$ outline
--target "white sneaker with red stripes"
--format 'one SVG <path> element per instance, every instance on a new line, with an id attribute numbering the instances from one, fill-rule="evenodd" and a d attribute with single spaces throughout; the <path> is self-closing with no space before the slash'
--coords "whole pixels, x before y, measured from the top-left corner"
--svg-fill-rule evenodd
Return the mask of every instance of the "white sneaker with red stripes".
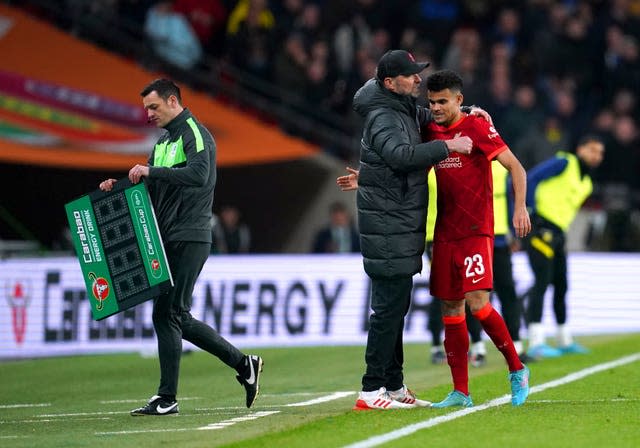
<path id="1" fill-rule="evenodd" d="M 368 392 L 361 391 L 353 409 L 356 410 L 371 410 L 378 409 L 376 410 L 399 409 L 408 409 L 413 408 L 416 406 L 393 400 L 384 386 L 379 389 L 380 390 Z"/>
<path id="2" fill-rule="evenodd" d="M 407 404 L 411 405 L 414 407 L 430 407 L 432 403 L 429 401 L 418 399 L 413 391 L 412 391 L 404 384 L 403 387 L 395 391 L 389 391 L 388 393 L 391 398 L 396 401 Z"/>

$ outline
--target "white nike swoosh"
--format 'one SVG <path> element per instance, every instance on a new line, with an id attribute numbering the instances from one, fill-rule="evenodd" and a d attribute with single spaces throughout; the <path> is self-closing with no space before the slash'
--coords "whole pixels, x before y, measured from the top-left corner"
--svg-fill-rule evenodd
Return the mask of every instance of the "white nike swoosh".
<path id="1" fill-rule="evenodd" d="M 165 414 L 167 413 L 177 406 L 177 403 L 175 403 L 171 405 L 165 408 L 164 409 L 161 405 L 157 405 L 156 409 L 159 414 Z"/>
<path id="2" fill-rule="evenodd" d="M 483 277 L 476 279 L 472 279 L 472 283 L 475 284 L 484 279 L 484 275 Z"/>
<path id="3" fill-rule="evenodd" d="M 248 384 L 253 385 L 255 382 L 255 373 L 253 365 L 251 358 L 248 358 L 249 365 L 250 369 L 250 375 L 248 379 L 246 380 Z"/>

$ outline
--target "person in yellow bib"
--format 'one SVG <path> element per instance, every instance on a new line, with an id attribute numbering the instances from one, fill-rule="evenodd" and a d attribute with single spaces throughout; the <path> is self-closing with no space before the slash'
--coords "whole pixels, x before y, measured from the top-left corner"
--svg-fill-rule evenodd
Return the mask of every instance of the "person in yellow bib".
<path id="1" fill-rule="evenodd" d="M 528 303 L 527 314 L 529 345 L 527 354 L 534 358 L 556 357 L 568 353 L 585 353 L 589 351 L 573 340 L 571 333 L 567 326 L 567 310 L 565 297 L 568 289 L 567 274 L 566 233 L 582 205 L 592 192 L 593 188 L 590 172 L 599 166 L 603 159 L 605 148 L 602 139 L 594 135 L 586 135 L 580 139 L 574 153 L 560 151 L 554 157 L 543 162 L 531 169 L 528 174 L 527 203 L 531 210 L 534 229 L 524 242 L 535 280 L 533 285 L 526 294 Z M 557 327 L 557 349 L 546 344 L 541 322 L 542 318 L 544 296 L 549 285 L 553 285 L 553 306 Z"/>

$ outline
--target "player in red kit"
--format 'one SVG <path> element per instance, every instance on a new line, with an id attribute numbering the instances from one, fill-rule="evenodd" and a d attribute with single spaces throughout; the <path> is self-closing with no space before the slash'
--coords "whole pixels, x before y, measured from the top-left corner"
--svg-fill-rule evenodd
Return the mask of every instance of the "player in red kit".
<path id="1" fill-rule="evenodd" d="M 432 296 L 441 299 L 445 336 L 444 344 L 453 380 L 454 390 L 442 401 L 431 406 L 438 408 L 457 406 L 469 407 L 473 405 L 468 388 L 468 360 L 469 340 L 465 318 L 465 301 L 495 345 L 502 353 L 508 365 L 512 394 L 512 404 L 517 407 L 525 402 L 529 392 L 529 370 L 520 360 L 503 318 L 491 305 L 490 294 L 493 284 L 492 265 L 494 234 L 491 161 L 497 159 L 511 174 L 514 191 L 514 206 L 513 223 L 517 237 L 523 237 L 531 231 L 531 224 L 525 203 L 526 189 L 526 172 L 491 123 L 461 112 L 463 82 L 459 75 L 448 69 L 431 74 L 427 79 L 427 95 L 434 121 L 422 129 L 425 141 L 467 136 L 473 140 L 473 149 L 469 155 L 454 153 L 434 166 L 437 182 L 437 217 L 435 227 L 430 287 Z"/>

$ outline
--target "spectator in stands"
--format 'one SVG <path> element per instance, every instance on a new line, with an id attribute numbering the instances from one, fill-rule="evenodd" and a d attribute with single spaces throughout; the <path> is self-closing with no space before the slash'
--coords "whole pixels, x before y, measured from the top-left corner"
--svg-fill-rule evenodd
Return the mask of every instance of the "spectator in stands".
<path id="1" fill-rule="evenodd" d="M 276 26 L 274 16 L 268 6 L 267 0 L 240 0 L 231 13 L 227 25 L 227 57 L 238 67 L 250 73 L 263 79 L 271 79 L 272 60 L 275 49 Z"/>
<path id="2" fill-rule="evenodd" d="M 147 36 L 155 53 L 164 60 L 177 67 L 186 70 L 191 69 L 200 62 L 202 55 L 201 45 L 188 20 L 180 13 L 175 12 L 171 1 L 161 1 L 149 10 L 146 17 L 144 28 Z"/>
<path id="3" fill-rule="evenodd" d="M 499 42 L 505 45 L 510 59 L 514 58 L 519 49 L 521 37 L 521 26 L 519 13 L 514 8 L 506 7 L 498 13 L 494 28 L 493 29 L 491 35 L 491 40 L 494 42 Z"/>
<path id="4" fill-rule="evenodd" d="M 233 254 L 246 253 L 250 252 L 251 242 L 251 233 L 249 227 L 240 220 L 241 216 L 238 208 L 234 206 L 225 206 L 220 209 L 219 218 L 214 222 L 213 233 L 212 253 L 223 254 Z"/>
<path id="5" fill-rule="evenodd" d="M 156 0 L 119 0 L 118 5 L 118 14 L 125 27 L 132 30 L 139 27 L 145 21 L 148 11 L 156 2 Z"/>
<path id="6" fill-rule="evenodd" d="M 633 228 L 633 209 L 637 210 L 639 197 L 633 191 L 640 191 L 640 179 L 638 175 L 640 171 L 640 132 L 634 120 L 628 115 L 616 116 L 606 142 L 607 154 L 596 176 L 597 180 L 606 182 L 607 186 L 604 192 L 605 196 L 604 204 L 607 217 L 605 231 L 605 236 L 609 250 L 624 252 L 638 250 L 638 230 Z"/>
<path id="7" fill-rule="evenodd" d="M 562 127 L 556 116 L 549 115 L 541 122 L 533 125 L 529 129 L 514 145 L 514 152 L 521 162 L 524 167 L 528 170 L 545 160 L 554 155 L 558 148 L 565 148 L 571 145 L 569 135 Z"/>
<path id="8" fill-rule="evenodd" d="M 314 239 L 312 250 L 313 253 L 347 253 L 360 251 L 360 240 L 359 235 L 345 204 L 341 202 L 333 202 L 329 208 L 329 224 L 317 232 Z"/>
<path id="9" fill-rule="evenodd" d="M 315 2 L 305 3 L 300 14 L 294 22 L 292 32 L 302 35 L 306 50 L 310 51 L 315 41 L 322 38 L 321 15 L 320 7 Z"/>
<path id="10" fill-rule="evenodd" d="M 204 51 L 209 54 L 216 56 L 220 56 L 224 50 L 227 15 L 227 10 L 223 0 L 174 0 L 174 10 L 184 15 L 190 23 L 194 31 L 197 36 Z"/>
<path id="11" fill-rule="evenodd" d="M 292 31 L 294 27 L 294 24 L 301 13 L 305 4 L 305 0 L 285 0 L 273 3 L 276 26 L 276 39 L 279 43 L 283 42 Z"/>
<path id="12" fill-rule="evenodd" d="M 532 85 L 518 85 L 515 90 L 513 103 L 509 106 L 500 122 L 501 126 L 501 134 L 504 140 L 510 142 L 517 142 L 528 132 L 531 127 L 539 127 L 543 119 L 543 114 L 541 109 L 538 104 L 537 93 Z M 517 148 L 513 151 L 517 154 Z"/>

